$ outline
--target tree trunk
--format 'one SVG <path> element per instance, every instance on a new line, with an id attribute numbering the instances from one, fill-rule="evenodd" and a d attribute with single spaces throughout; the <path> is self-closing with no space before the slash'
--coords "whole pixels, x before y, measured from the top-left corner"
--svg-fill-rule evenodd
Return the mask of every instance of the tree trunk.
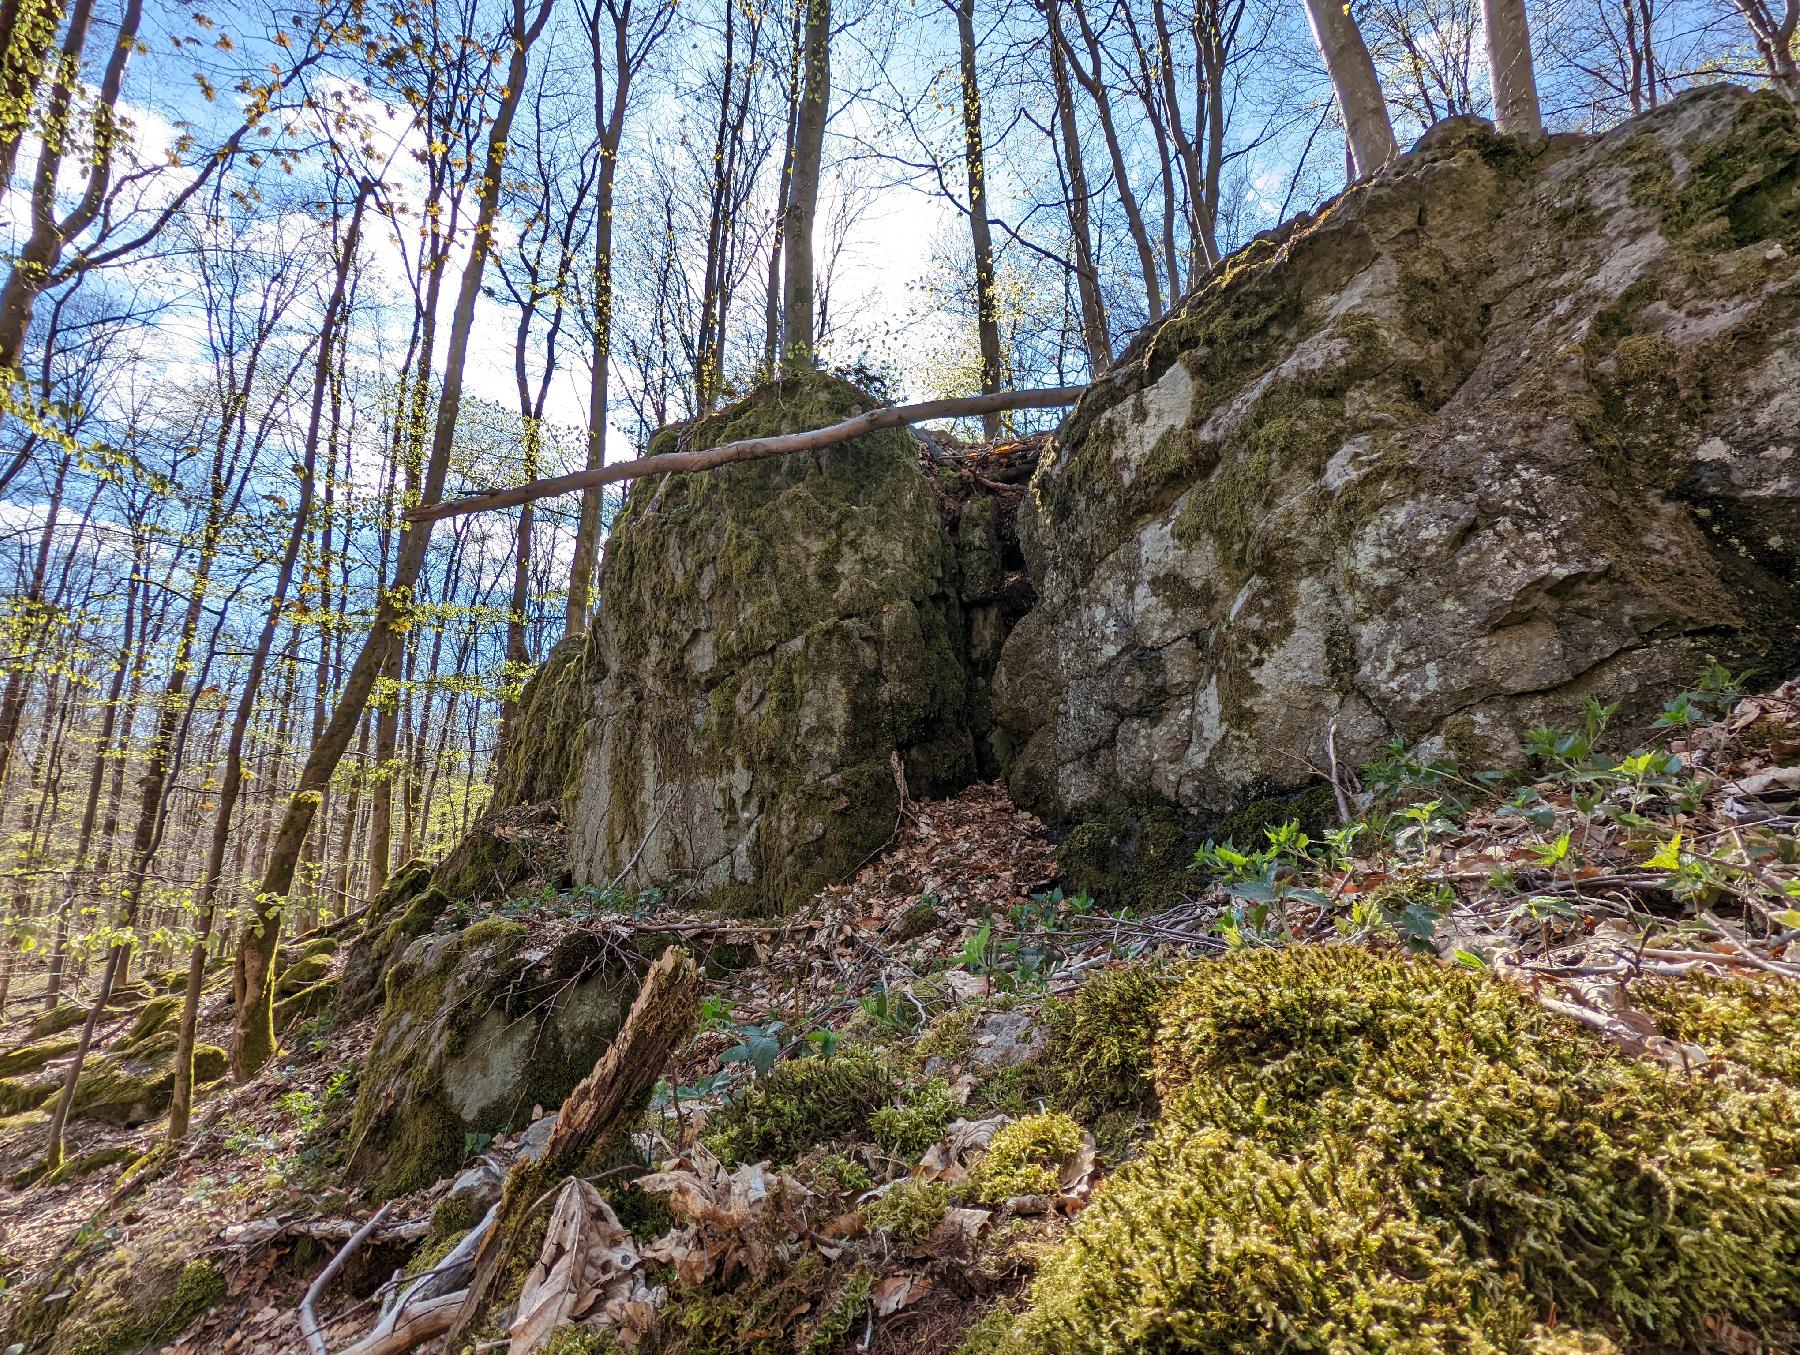
<path id="1" fill-rule="evenodd" d="M 370 634 L 351 669 L 332 715 L 315 741 L 273 841 L 256 899 L 254 919 L 239 947 L 234 974 L 235 1019 L 232 1046 L 233 1073 L 241 1081 L 254 1076 L 274 1053 L 273 1011 L 274 965 L 281 915 L 319 800 L 359 725 L 378 674 L 385 668 L 408 616 L 411 595 L 423 568 L 431 523 L 415 522 L 404 532 L 392 581 L 380 598 Z M 462 391 L 464 363 L 496 217 L 506 146 L 525 81 L 527 54 L 549 18 L 554 0 L 544 0 L 528 27 L 523 0 L 514 0 L 508 72 L 487 143 L 480 205 L 453 315 L 422 500 L 427 506 L 441 499 L 449 465 Z"/>
<path id="2" fill-rule="evenodd" d="M 999 330 L 997 279 L 985 180 L 985 157 L 974 23 L 974 0 L 953 0 L 958 29 L 962 90 L 962 112 L 971 232 L 977 294 L 977 317 L 980 360 L 980 392 L 987 395 L 1000 391 L 1003 378 L 1003 360 Z M 1000 436 L 1003 416 L 996 411 L 983 417 L 983 434 L 990 442 Z"/>
<path id="3" fill-rule="evenodd" d="M 1367 179 L 1396 155 L 1397 147 L 1376 71 L 1357 24 L 1343 0 L 1305 0 L 1314 37 L 1333 87 L 1345 129 L 1352 162 L 1358 179 Z"/>
<path id="4" fill-rule="evenodd" d="M 1068 176 L 1068 211 L 1075 252 L 1075 270 L 1082 317 L 1082 330 L 1092 376 L 1097 378 L 1110 368 L 1112 355 L 1110 335 L 1093 256 L 1089 211 L 1089 192 L 1060 25 L 1057 0 L 1050 0 L 1045 11 L 1050 30 L 1050 58 L 1058 118 Z"/>
<path id="5" fill-rule="evenodd" d="M 1131 185 L 1123 148 L 1113 115 L 1099 38 L 1089 22 L 1083 0 L 1072 0 L 1072 5 L 1092 67 L 1084 67 L 1062 33 L 1059 20 L 1052 27 L 1052 37 L 1064 46 L 1070 69 L 1095 105 L 1113 174 L 1114 184 L 1138 257 L 1146 298 L 1148 319 L 1153 322 L 1163 314 L 1163 297 L 1152 243 Z"/>
<path id="6" fill-rule="evenodd" d="M 1537 93 L 1528 20 L 1524 0 L 1481 0 L 1496 124 L 1499 131 L 1535 140 L 1542 137 L 1544 130 Z"/>
<path id="7" fill-rule="evenodd" d="M 1797 32 L 1800 28 L 1800 0 L 1784 0 L 1779 15 L 1769 0 L 1735 0 L 1751 31 L 1753 41 L 1768 72 L 1772 87 L 1791 103 L 1800 104 L 1800 66 L 1796 60 L 1795 47 Z"/>
<path id="8" fill-rule="evenodd" d="M 806 367 L 815 362 L 813 231 L 819 193 L 824 131 L 829 111 L 830 85 L 830 0 L 805 0 L 807 11 L 804 41 L 804 73 L 801 101 L 796 115 L 792 178 L 784 225 L 783 332 L 783 366 Z"/>

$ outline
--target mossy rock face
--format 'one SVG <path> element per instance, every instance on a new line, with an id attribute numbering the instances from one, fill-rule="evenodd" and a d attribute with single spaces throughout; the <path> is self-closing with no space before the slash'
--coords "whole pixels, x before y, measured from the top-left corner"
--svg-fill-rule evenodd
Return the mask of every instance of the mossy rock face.
<path id="1" fill-rule="evenodd" d="M 296 1023 L 331 1009 L 337 999 L 340 985 L 336 977 L 326 977 L 277 1000 L 274 1009 L 275 1028 L 278 1032 L 286 1030 Z"/>
<path id="2" fill-rule="evenodd" d="M 35 1072 L 53 1060 L 73 1051 L 78 1042 L 73 1039 L 52 1039 L 0 1051 L 0 1077 L 14 1077 Z"/>
<path id="3" fill-rule="evenodd" d="M 1786 1348 L 1800 1312 L 1800 1086 L 1743 1065 L 1691 1078 L 1625 1055 L 1583 1028 L 1546 1012 L 1512 982 L 1446 965 L 1343 947 L 1253 951 L 1192 965 L 1169 991 L 1151 1047 L 1163 1112 L 1147 1149 L 1104 1184 L 1040 1274 L 1027 1309 L 996 1348 L 1010 1355 L 1113 1351 L 1517 1351 L 1722 1348 L 1720 1331 Z M 1669 1002 L 1722 1049 L 1743 1042 L 1765 997 L 1702 994 L 1705 1016 Z"/>
<path id="4" fill-rule="evenodd" d="M 891 835 L 897 811 L 896 755 L 915 796 L 957 788 L 975 774 L 956 548 L 926 489 L 910 434 L 893 429 L 818 452 L 740 464 L 636 487 L 607 544 L 603 607 L 590 630 L 582 663 L 590 699 L 570 828 L 571 862 L 580 881 L 644 887 L 678 879 L 734 911 L 771 912 L 793 905 L 854 868 Z M 874 403 L 848 384 L 820 373 L 776 381 L 710 419 L 657 435 L 653 452 L 821 426 Z"/>
<path id="5" fill-rule="evenodd" d="M 92 1245 L 69 1252 L 57 1268 L 16 1310 L 20 1316 L 5 1336 L 51 1355 L 133 1355 L 168 1348 L 192 1321 L 225 1298 L 226 1277 L 218 1265 L 203 1254 L 214 1230 L 190 1225 L 141 1234 L 110 1249 Z"/>
<path id="6" fill-rule="evenodd" d="M 1588 694 L 1623 702 L 1614 729 L 1639 729 L 1710 655 L 1779 678 L 1800 663 L 1800 463 L 1792 454 L 1800 413 L 1800 122 L 1778 98 L 1714 84 L 1596 138 L 1560 137 L 1532 151 L 1471 121 L 1432 139 L 1321 211 L 1239 251 L 1087 391 L 1040 465 L 1018 526 L 1040 605 L 1010 633 L 994 684 L 995 712 L 1014 751 L 1007 778 L 1019 802 L 1060 824 L 1099 821 L 1149 802 L 1174 806 L 1200 824 L 1251 800 L 1299 789 L 1326 765 L 1329 730 L 1340 762 L 1358 767 L 1394 737 L 1502 767 L 1520 759 L 1522 730 L 1567 722 Z"/>
<path id="7" fill-rule="evenodd" d="M 0 1117 L 9 1116 L 36 1109 L 48 1102 L 56 1094 L 57 1086 L 52 1082 L 29 1082 L 19 1078 L 0 1077 Z"/>
<path id="8" fill-rule="evenodd" d="M 552 1111 L 595 1063 L 616 1033 L 636 991 L 636 973 L 593 938 L 579 933 L 542 952 L 523 924 L 493 916 L 458 932 L 415 940 L 388 974 L 386 1001 L 363 1068 L 350 1135 L 350 1171 L 385 1197 L 417 1189 L 453 1171 L 467 1157 L 469 1137 L 523 1129 L 536 1105 Z"/>
<path id="9" fill-rule="evenodd" d="M 501 810 L 524 804 L 556 802 L 567 816 L 571 812 L 577 791 L 588 713 L 586 642 L 584 636 L 567 636 L 543 659 L 521 692 L 516 715 L 504 731 L 496 753 L 491 810 Z"/>
<path id="10" fill-rule="evenodd" d="M 29 1026 L 30 1037 L 34 1040 L 42 1040 L 82 1024 L 86 1015 L 85 1009 L 76 1005 L 67 1004 L 58 1006 L 36 1017 Z"/>
<path id="11" fill-rule="evenodd" d="M 78 1079 L 70 1113 L 76 1117 L 124 1127 L 146 1123 L 167 1111 L 173 1095 L 173 1059 L 177 1044 L 177 1032 L 171 1028 L 123 1046 L 111 1054 L 90 1058 Z M 194 1085 L 203 1087 L 224 1077 L 229 1061 L 224 1050 L 211 1044 L 196 1044 L 194 1051 Z"/>
<path id="12" fill-rule="evenodd" d="M 349 1020 L 366 1014 L 382 1000 L 386 975 L 412 942 L 430 931 L 453 905 L 451 897 L 431 888 L 433 865 L 423 860 L 412 860 L 391 875 L 372 903 L 349 945 L 340 977 L 336 1006 L 338 1015 Z"/>
<path id="13" fill-rule="evenodd" d="M 319 953 L 298 959 L 281 972 L 277 980 L 276 991 L 278 997 L 288 996 L 316 982 L 327 974 L 332 966 L 330 953 Z"/>

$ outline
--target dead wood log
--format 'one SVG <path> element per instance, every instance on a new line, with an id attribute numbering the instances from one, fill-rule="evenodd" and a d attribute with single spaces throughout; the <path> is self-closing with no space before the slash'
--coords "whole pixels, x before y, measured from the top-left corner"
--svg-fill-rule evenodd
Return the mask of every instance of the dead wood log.
<path id="1" fill-rule="evenodd" d="M 665 473 L 699 471 L 733 463 L 822 449 L 874 431 L 941 418 L 965 417 L 1013 409 L 1063 407 L 1075 404 L 1086 387 L 1071 387 L 1014 391 L 878 408 L 821 429 L 738 440 L 703 450 L 658 454 L 544 479 L 513 488 L 496 490 L 414 508 L 406 516 L 410 521 L 422 522 L 515 506 L 556 495 Z"/>
<path id="2" fill-rule="evenodd" d="M 533 1212 L 548 1202 L 558 1183 L 589 1157 L 627 1132 L 642 1110 L 676 1047 L 686 1039 L 697 1015 L 700 981 L 691 957 L 672 946 L 649 969 L 620 1033 L 593 1069 L 564 1101 L 541 1161 L 517 1163 L 507 1178 L 494 1224 L 485 1233 L 475 1263 L 474 1273 L 450 1331 L 452 1347 L 469 1336 L 494 1304 L 494 1284 L 526 1230 Z"/>

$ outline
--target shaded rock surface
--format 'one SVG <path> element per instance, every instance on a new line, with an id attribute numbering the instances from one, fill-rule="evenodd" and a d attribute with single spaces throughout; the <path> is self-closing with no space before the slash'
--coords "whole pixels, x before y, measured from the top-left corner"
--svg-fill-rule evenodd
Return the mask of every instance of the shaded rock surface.
<path id="1" fill-rule="evenodd" d="M 1470 119 L 1444 125 L 1378 179 L 1237 254 L 1089 391 L 1040 465 L 1019 525 L 1040 605 L 1009 634 L 994 686 L 996 713 L 1016 748 L 1008 779 L 1021 804 L 1067 823 L 1157 804 L 1200 819 L 1317 777 L 1334 727 L 1338 759 L 1357 766 L 1396 736 L 1484 767 L 1518 763 L 1525 728 L 1567 720 L 1585 696 L 1621 701 L 1620 724 L 1638 724 L 1711 656 L 1776 677 L 1800 661 L 1800 127 L 1779 100 L 1720 85 L 1689 94 L 1598 139 L 1558 138 L 1536 153 Z"/>
<path id="2" fill-rule="evenodd" d="M 510 918 L 489 917 L 457 932 L 424 934 L 411 942 L 386 976 L 386 998 L 360 1080 L 350 1136 L 350 1171 L 386 1196 L 416 1189 L 452 1172 L 466 1159 L 474 1140 L 525 1127 L 536 1107 L 554 1108 L 592 1067 L 619 1029 L 637 987 L 630 961 L 585 932 L 545 936 Z"/>
<path id="3" fill-rule="evenodd" d="M 580 882 L 642 888 L 673 881 L 727 909 L 762 913 L 790 906 L 851 871 L 892 835 L 898 810 L 897 762 L 913 795 L 955 789 L 975 775 L 978 726 L 969 715 L 966 625 L 957 586 L 957 550 L 918 467 L 917 445 L 907 432 L 892 429 L 809 455 L 741 464 L 637 486 L 608 543 L 601 610 L 590 629 L 582 662 L 589 703 L 577 739 L 578 767 L 564 793 L 571 863 Z M 835 377 L 811 375 L 777 382 L 710 419 L 659 434 L 652 452 L 825 425 L 869 404 L 870 399 Z M 549 776 L 518 770 L 517 779 L 548 789 Z M 968 552 L 986 559 L 977 523 Z"/>

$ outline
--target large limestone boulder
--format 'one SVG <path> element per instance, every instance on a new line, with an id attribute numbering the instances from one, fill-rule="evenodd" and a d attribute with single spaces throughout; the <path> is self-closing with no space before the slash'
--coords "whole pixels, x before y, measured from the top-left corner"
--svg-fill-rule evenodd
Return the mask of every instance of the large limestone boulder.
<path id="1" fill-rule="evenodd" d="M 893 429 L 827 449 L 638 484 L 607 543 L 602 598 L 580 665 L 589 702 L 572 785 L 564 797 L 571 863 L 580 882 L 640 888 L 672 882 L 719 907 L 768 912 L 794 904 L 855 867 L 890 836 L 898 814 L 897 763 L 914 795 L 958 786 L 975 772 L 975 752 L 967 713 L 966 630 L 956 586 L 957 548 L 932 500 L 910 434 Z M 869 404 L 868 398 L 835 377 L 812 375 L 776 382 L 710 419 L 659 434 L 650 451 L 702 448 L 742 437 L 820 427 Z"/>
<path id="2" fill-rule="evenodd" d="M 1598 139 L 1562 138 L 1531 149 L 1470 119 L 1442 126 L 1376 180 L 1233 257 L 1083 398 L 1039 469 L 1019 527 L 1041 603 L 1009 634 L 995 684 L 996 714 L 1015 742 L 1010 782 L 1021 803 L 1062 821 L 1098 821 L 1150 805 L 1198 821 L 1317 777 L 1334 726 L 1338 760 L 1355 766 L 1396 736 L 1490 767 L 1519 760 L 1523 729 L 1568 720 L 1585 695 L 1623 702 L 1618 721 L 1630 727 L 1697 672 L 1708 654 L 1779 677 L 1800 662 L 1800 158 L 1795 111 L 1771 97 L 1721 85 L 1687 95 Z"/>

